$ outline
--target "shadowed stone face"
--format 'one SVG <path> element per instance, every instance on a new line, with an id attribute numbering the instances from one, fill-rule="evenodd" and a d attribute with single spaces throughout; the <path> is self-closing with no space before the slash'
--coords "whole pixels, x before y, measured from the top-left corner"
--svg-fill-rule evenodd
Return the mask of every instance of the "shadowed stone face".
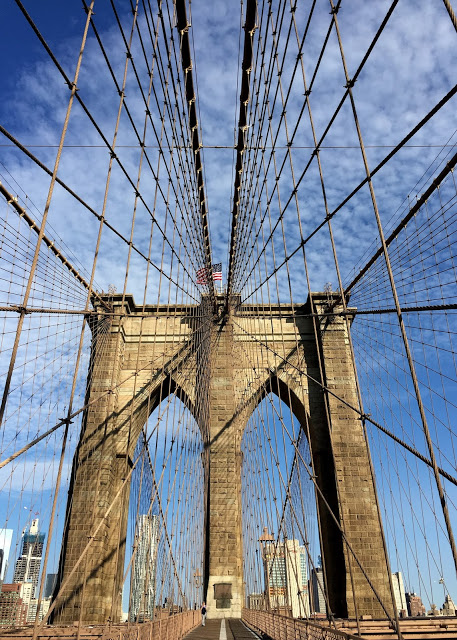
<path id="1" fill-rule="evenodd" d="M 291 407 L 309 438 L 314 470 L 319 488 L 318 509 L 329 600 L 334 614 L 339 617 L 354 616 L 354 593 L 360 615 L 382 616 L 383 612 L 364 575 L 344 544 L 341 527 L 353 550 L 384 602 L 390 602 L 388 573 L 366 443 L 358 414 L 340 401 L 358 407 L 346 322 L 342 317 L 315 327 L 307 306 L 268 305 L 264 308 L 244 306 L 229 316 L 216 319 L 202 319 L 201 307 L 150 307 L 140 314 L 131 297 L 127 298 L 122 309 L 120 295 L 114 306 L 126 315 L 111 324 L 102 355 L 93 346 L 93 373 L 88 391 L 90 401 L 113 389 L 87 411 L 76 457 L 68 507 L 69 523 L 64 540 L 61 564 L 64 579 L 71 573 L 96 525 L 104 520 L 89 550 L 59 598 L 54 622 L 69 623 L 79 619 L 83 592 L 82 622 L 93 623 L 119 620 L 128 510 L 129 484 L 124 482 L 139 434 L 153 408 L 178 387 L 176 371 L 187 373 L 179 376 L 180 395 L 200 425 L 208 453 L 205 471 L 208 480 L 205 584 L 208 617 L 240 617 L 244 601 L 241 495 L 241 440 L 248 417 L 267 393 L 274 392 Z M 200 330 L 206 349 L 193 349 L 191 344 Z M 116 495 L 119 505 L 103 518 Z M 321 382 L 336 395 L 324 395 Z M 318 309 L 325 302 L 316 296 Z"/>

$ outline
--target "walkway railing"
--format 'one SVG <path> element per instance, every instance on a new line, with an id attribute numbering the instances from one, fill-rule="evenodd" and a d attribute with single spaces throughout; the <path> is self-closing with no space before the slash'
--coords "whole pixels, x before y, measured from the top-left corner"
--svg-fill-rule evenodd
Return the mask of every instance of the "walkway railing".
<path id="1" fill-rule="evenodd" d="M 200 611 L 190 610 L 182 613 L 160 618 L 151 622 L 142 623 L 116 629 L 112 628 L 109 633 L 103 633 L 100 640 L 180 640 L 199 624 L 201 620 L 201 616 Z"/>
<path id="2" fill-rule="evenodd" d="M 180 640 L 199 624 L 201 620 L 201 616 L 200 611 L 190 610 L 185 612 L 166 617 L 163 617 L 153 621 L 140 624 L 131 625 L 127 627 L 112 629 L 110 633 L 103 633 L 100 640 Z"/>
<path id="3" fill-rule="evenodd" d="M 200 611 L 189 610 L 181 613 L 161 617 L 153 621 L 135 624 L 84 625 L 78 630 L 78 626 L 44 626 L 38 633 L 37 640 L 49 640 L 57 637 L 61 640 L 71 640 L 75 638 L 82 640 L 180 640 L 197 626 L 201 620 Z M 0 631 L 0 636 L 14 640 L 28 640 L 32 637 L 33 626 L 17 629 L 5 629 Z"/>
<path id="4" fill-rule="evenodd" d="M 256 631 L 266 635 L 273 640 L 340 640 L 355 639 L 360 640 L 360 637 L 345 633 L 334 629 L 330 627 L 323 627 L 317 624 L 302 620 L 264 611 L 247 609 L 243 609 L 242 616 L 242 620 Z"/>

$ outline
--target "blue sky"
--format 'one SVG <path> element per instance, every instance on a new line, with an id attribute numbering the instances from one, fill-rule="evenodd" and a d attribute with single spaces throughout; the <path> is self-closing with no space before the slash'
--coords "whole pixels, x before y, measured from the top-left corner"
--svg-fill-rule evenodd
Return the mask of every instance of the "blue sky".
<path id="1" fill-rule="evenodd" d="M 439 3 L 399 3 L 354 90 L 370 166 L 376 165 L 388 151 L 371 145 L 395 145 L 455 82 L 455 70 L 444 62 L 455 37 L 443 6 Z M 3 125 L 26 144 L 56 144 L 67 95 L 66 89 L 14 3 L 10 2 L 3 9 L 12 28 L 2 43 L 6 94 L 1 107 Z M 233 145 L 238 109 L 238 44 L 240 28 L 239 6 L 215 1 L 209 10 L 194 0 L 192 7 L 192 30 L 203 145 Z M 325 177 L 330 210 L 364 177 L 353 126 L 346 105 L 336 120 L 323 146 L 348 146 L 352 148 L 322 149 L 322 161 Z M 222 261 L 225 276 L 233 182 L 231 149 L 203 149 L 214 258 Z M 374 180 L 381 214 L 387 223 L 438 153 L 436 148 L 404 149 Z M 28 7 L 39 28 L 70 74 L 85 15 L 77 2 L 58 7 L 59 3 L 45 2 L 43 8 Z M 365 187 L 333 221 L 344 277 L 372 242 L 375 230 L 367 209 L 370 197 Z M 107 164 L 105 149 L 65 149 L 60 175 L 99 210 Z M 382 1 L 375 11 L 359 1 L 338 15 L 349 69 L 355 70 L 389 3 Z M 98 99 L 112 90 L 95 44 L 90 39 L 80 81 L 84 99 L 110 138 L 116 109 L 116 100 Z M 336 42 L 331 39 L 314 87 L 312 107 L 318 136 L 343 93 L 344 78 L 337 58 Z M 57 192 L 50 222 L 59 234 L 78 248 L 78 259 L 87 264 L 94 248 L 81 241 L 79 232 L 90 232 L 93 222 L 79 207 L 73 207 L 73 219 L 60 223 L 62 207 L 71 206 L 65 195 Z M 46 181 L 15 149 L 1 148 L 2 160 L 40 209 L 46 193 Z M 337 284 L 324 232 L 309 244 L 308 251 L 313 289 L 319 289 L 327 280 Z M 322 199 L 316 171 L 312 168 L 299 189 L 305 233 L 322 213 Z M 410 143 L 442 145 L 454 134 L 452 101 Z M 106 5 L 97 9 L 96 23 L 111 47 L 116 70 L 120 72 L 124 54 L 110 16 Z M 103 144 L 75 105 L 66 143 L 71 144 Z M 109 263 L 111 236 L 107 234 L 96 281 L 105 289 L 112 279 L 120 287 L 122 260 Z M 310 40 L 307 73 L 310 77 L 328 21 L 328 11 L 318 8 Z M 124 232 L 120 204 L 129 194 L 122 178 L 115 175 L 108 209 L 118 228 Z M 309 127 L 304 123 L 295 142 L 294 163 L 297 175 L 310 156 L 312 150 L 297 148 L 311 143 Z M 34 149 L 36 155 L 51 167 L 55 149 Z M 285 222 L 291 249 L 297 230 L 292 214 Z M 292 94 L 288 107 L 292 123 L 302 94 Z M 125 148 L 118 154 L 133 168 L 137 156 Z M 117 144 L 133 142 L 125 122 Z M 284 172 L 283 193 L 290 191 L 290 176 Z M 86 171 L 89 166 L 94 180 L 86 181 Z M 138 104 L 132 87 L 129 101 Z M 132 292 L 136 288 L 134 282 L 128 284 Z M 285 152 L 278 153 L 278 163 Z"/>
<path id="2" fill-rule="evenodd" d="M 457 82 L 457 70 L 450 62 L 455 56 L 457 38 L 442 2 L 402 0 L 397 7 L 353 90 L 370 168 L 374 167 Z M 239 2 L 193 0 L 191 36 L 213 254 L 214 261 L 221 261 L 226 282 L 228 237 L 230 232 L 235 128 L 238 117 L 240 14 Z M 69 92 L 14 2 L 2 2 L 1 19 L 8 27 L 0 43 L 0 69 L 3 90 L 0 106 L 0 122 L 42 161 L 52 168 Z M 425 452 L 411 388 L 402 384 L 405 365 L 396 327 L 358 319 L 354 326 L 354 339 L 368 410 L 403 438 L 408 433 L 421 452 Z M 381 220 L 388 230 L 404 215 L 408 201 L 422 192 L 442 165 L 456 140 L 455 97 L 373 179 Z M 59 339 L 57 328 L 29 325 L 27 336 L 38 330 L 48 339 L 48 360 L 39 379 L 43 395 L 37 407 L 16 395 L 10 399 L 10 425 L 14 425 L 15 408 L 22 402 L 37 420 L 29 418 L 29 433 L 12 426 L 6 439 L 16 445 L 61 416 L 67 401 L 78 331 L 77 322 L 69 319 Z M 425 335 L 433 347 L 425 354 L 415 345 L 420 379 L 437 439 L 442 438 L 445 455 L 454 435 L 445 425 L 453 425 L 455 407 L 432 395 L 442 385 L 450 399 L 455 391 L 453 344 L 444 325 L 453 317 L 436 320 L 411 320 L 408 329 L 414 345 Z M 97 211 L 101 210 L 109 157 L 100 138 L 79 106 L 74 105 L 59 175 Z M 348 100 L 323 143 L 320 151 L 330 212 L 365 176 Z M 377 245 L 376 225 L 366 185 L 331 221 L 344 282 L 348 281 Z M 87 277 L 91 267 L 98 222 L 60 188 L 56 187 L 49 216 L 49 234 Z M 79 0 L 45 0 L 38 4 L 29 1 L 24 4 L 69 76 L 73 73 L 85 17 Z M 110 141 L 119 100 L 93 35 L 89 36 L 79 84 L 80 93 Z M 277 263 L 299 244 L 298 219 L 307 235 L 326 215 L 315 161 L 302 180 L 298 193 L 299 213 L 292 201 L 284 217 L 284 244 L 281 225 L 273 235 Z M 304 302 L 308 294 L 300 251 L 268 284 L 249 297 L 273 266 L 271 245 L 263 263 L 250 275 L 253 259 L 239 273 L 236 286 L 244 285 L 242 296 L 254 303 L 270 298 L 289 301 L 288 278 L 296 302 Z M 34 218 L 41 219 L 50 179 L 2 137 L 0 145 L 0 180 L 26 203 Z M 356 69 L 391 2 L 356 0 L 343 5 L 338 17 L 350 76 Z M 344 92 L 345 80 L 333 31 L 310 98 L 318 138 Z M 95 276 L 96 286 L 105 292 L 111 283 L 123 291 L 128 247 L 105 230 Z M 321 290 L 326 282 L 338 286 L 328 233 L 325 228 L 306 245 L 312 290 Z M 134 198 L 132 189 L 115 165 L 107 203 L 107 219 L 127 238 Z M 425 277 L 413 268 L 405 276 L 408 242 L 415 242 L 411 228 L 398 248 L 397 277 L 402 280 L 403 301 L 426 303 L 432 294 L 422 292 L 421 281 L 432 287 L 438 276 L 432 269 Z M 84 306 L 84 293 L 56 269 L 53 281 L 48 275 L 43 291 L 37 286 L 32 297 L 36 305 Z M 109 3 L 98 1 L 94 19 L 120 79 L 126 54 Z M 355 290 L 351 303 L 362 309 L 390 305 L 383 266 Z M 318 1 L 303 62 L 308 80 L 312 75 L 330 18 L 328 3 Z M 188 296 L 152 275 L 145 296 L 150 303 L 176 296 L 176 301 L 198 299 L 200 292 L 175 265 L 171 272 L 189 292 Z M 60 444 L 57 436 L 48 449 L 41 449 L 18 468 L 36 486 L 50 488 L 49 453 Z M 301 120 L 291 152 L 296 176 L 300 176 L 312 153 L 312 138 L 308 119 Z M 118 138 L 118 156 L 135 177 L 139 156 L 129 124 L 123 115 Z M 125 289 L 142 302 L 146 269 L 144 261 L 134 254 Z M 300 72 L 293 82 L 287 109 L 289 125 L 295 122 L 304 97 Z M 146 208 L 140 205 L 133 241 L 146 253 L 150 226 Z M 127 104 L 140 122 L 145 109 L 131 73 L 126 86 Z M 155 234 L 151 255 L 158 265 L 164 254 L 164 272 L 170 273 L 173 256 Z M 291 171 L 287 164 L 278 183 L 283 204 L 292 190 Z M 39 511 L 26 497 L 14 507 L 19 531 L 26 519 L 26 507 Z M 156 183 L 147 172 L 141 186 L 146 202 L 153 203 Z M 285 55 L 284 88 L 291 80 L 296 44 Z M 44 361 L 45 354 L 36 346 L 23 351 L 24 362 Z M 382 466 L 384 449 L 373 440 L 381 485 L 387 479 Z M 453 273 L 438 294 L 449 299 L 456 295 Z M 127 3 L 117 3 L 126 31 L 131 19 Z M 47 397 L 50 361 L 59 382 Z M 302 29 L 310 4 L 303 1 L 296 16 Z M 457 597 L 455 577 L 444 555 L 451 592 Z M 425 508 L 424 522 L 432 528 L 434 504 Z M 279 205 L 277 198 L 271 200 L 271 219 L 278 219 Z M 433 553 L 441 554 L 442 532 L 438 532 Z M 449 462 L 442 458 L 440 464 L 455 473 L 455 457 Z M 271 193 L 275 180 L 271 168 L 265 181 Z M 277 150 L 277 164 L 288 158 L 284 147 Z M 406 525 L 401 527 L 396 519 L 397 537 L 403 541 Z M 279 123 L 279 103 L 272 116 L 273 128 Z M 395 522 L 395 511 L 386 488 L 386 501 Z M 409 587 L 421 590 L 413 570 Z M 285 126 L 280 127 L 279 146 L 285 146 Z M 157 149 L 148 150 L 152 165 L 157 164 Z M 141 59 L 137 40 L 133 46 L 135 60 Z M 267 125 L 262 130 L 264 144 L 269 145 Z M 157 220 L 165 221 L 159 198 Z M 7 353 L 11 337 L 8 333 L 2 346 Z M 191 275 L 199 263 L 185 263 Z M 256 121 L 249 123 L 253 135 L 259 131 Z M 420 505 L 420 491 L 413 495 L 415 505 Z M 427 483 L 426 496 L 430 499 L 434 491 Z M 17 379 L 28 377 L 24 366 Z M 412 281 L 418 282 L 413 294 L 409 288 Z M 425 595 L 437 586 L 422 587 Z M 260 199 L 265 214 L 265 191 Z M 45 396 L 50 407 L 41 410 Z M 440 578 L 432 569 L 434 583 Z M 452 203 L 452 185 L 447 185 Z M 83 393 L 82 378 L 77 393 Z M 271 230 L 266 219 L 265 234 Z"/>

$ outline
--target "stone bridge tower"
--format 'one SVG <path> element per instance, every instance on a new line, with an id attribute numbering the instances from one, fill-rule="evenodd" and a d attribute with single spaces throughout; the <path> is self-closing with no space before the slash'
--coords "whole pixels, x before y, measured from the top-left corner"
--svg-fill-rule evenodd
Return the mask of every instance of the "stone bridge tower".
<path id="1" fill-rule="evenodd" d="M 91 403 L 84 417 L 82 434 L 75 458 L 67 512 L 67 524 L 61 556 L 61 581 L 74 572 L 58 599 L 54 622 L 69 623 L 79 619 L 90 624 L 119 620 L 127 522 L 129 486 L 121 486 L 131 465 L 135 444 L 149 415 L 163 398 L 180 386 L 181 396 L 199 421 L 196 398 L 197 378 L 196 353 L 181 346 L 205 330 L 209 373 L 209 428 L 206 432 L 208 497 L 207 508 L 205 585 L 209 617 L 239 617 L 244 603 L 241 493 L 241 440 L 248 417 L 269 391 L 276 394 L 291 408 L 309 438 L 314 472 L 321 495 L 317 497 L 322 549 L 327 577 L 326 589 L 334 616 L 354 617 L 354 591 L 359 615 L 385 616 L 361 569 L 344 542 L 344 535 L 376 590 L 391 613 L 390 581 L 367 446 L 358 414 L 339 399 L 357 407 L 355 383 L 345 319 L 341 317 L 323 318 L 314 325 L 309 301 L 303 305 L 242 306 L 227 316 L 221 314 L 207 326 L 201 322 L 202 307 L 156 306 L 143 309 L 136 307 L 132 297 L 114 296 L 114 321 L 101 316 L 94 326 L 99 333 L 102 324 L 106 333 L 102 352 L 94 339 L 91 365 L 92 376 L 86 397 Z M 117 494 L 118 506 L 105 517 L 84 559 L 75 567 L 88 540 Z M 189 376 L 184 382 L 173 377 L 176 370 L 188 365 Z M 323 310 L 327 301 L 324 295 L 312 295 L 318 310 Z M 323 391 L 322 384 L 335 395 Z"/>

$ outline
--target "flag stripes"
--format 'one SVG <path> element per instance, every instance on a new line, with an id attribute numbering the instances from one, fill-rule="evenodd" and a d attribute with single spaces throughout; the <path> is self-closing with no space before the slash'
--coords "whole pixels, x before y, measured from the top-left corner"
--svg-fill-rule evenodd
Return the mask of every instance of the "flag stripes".
<path id="1" fill-rule="evenodd" d="M 222 262 L 212 264 L 212 281 L 222 281 Z M 206 267 L 202 267 L 201 269 L 197 270 L 196 274 L 197 280 L 197 284 L 207 284 L 209 280 L 207 271 L 208 271 Z"/>

